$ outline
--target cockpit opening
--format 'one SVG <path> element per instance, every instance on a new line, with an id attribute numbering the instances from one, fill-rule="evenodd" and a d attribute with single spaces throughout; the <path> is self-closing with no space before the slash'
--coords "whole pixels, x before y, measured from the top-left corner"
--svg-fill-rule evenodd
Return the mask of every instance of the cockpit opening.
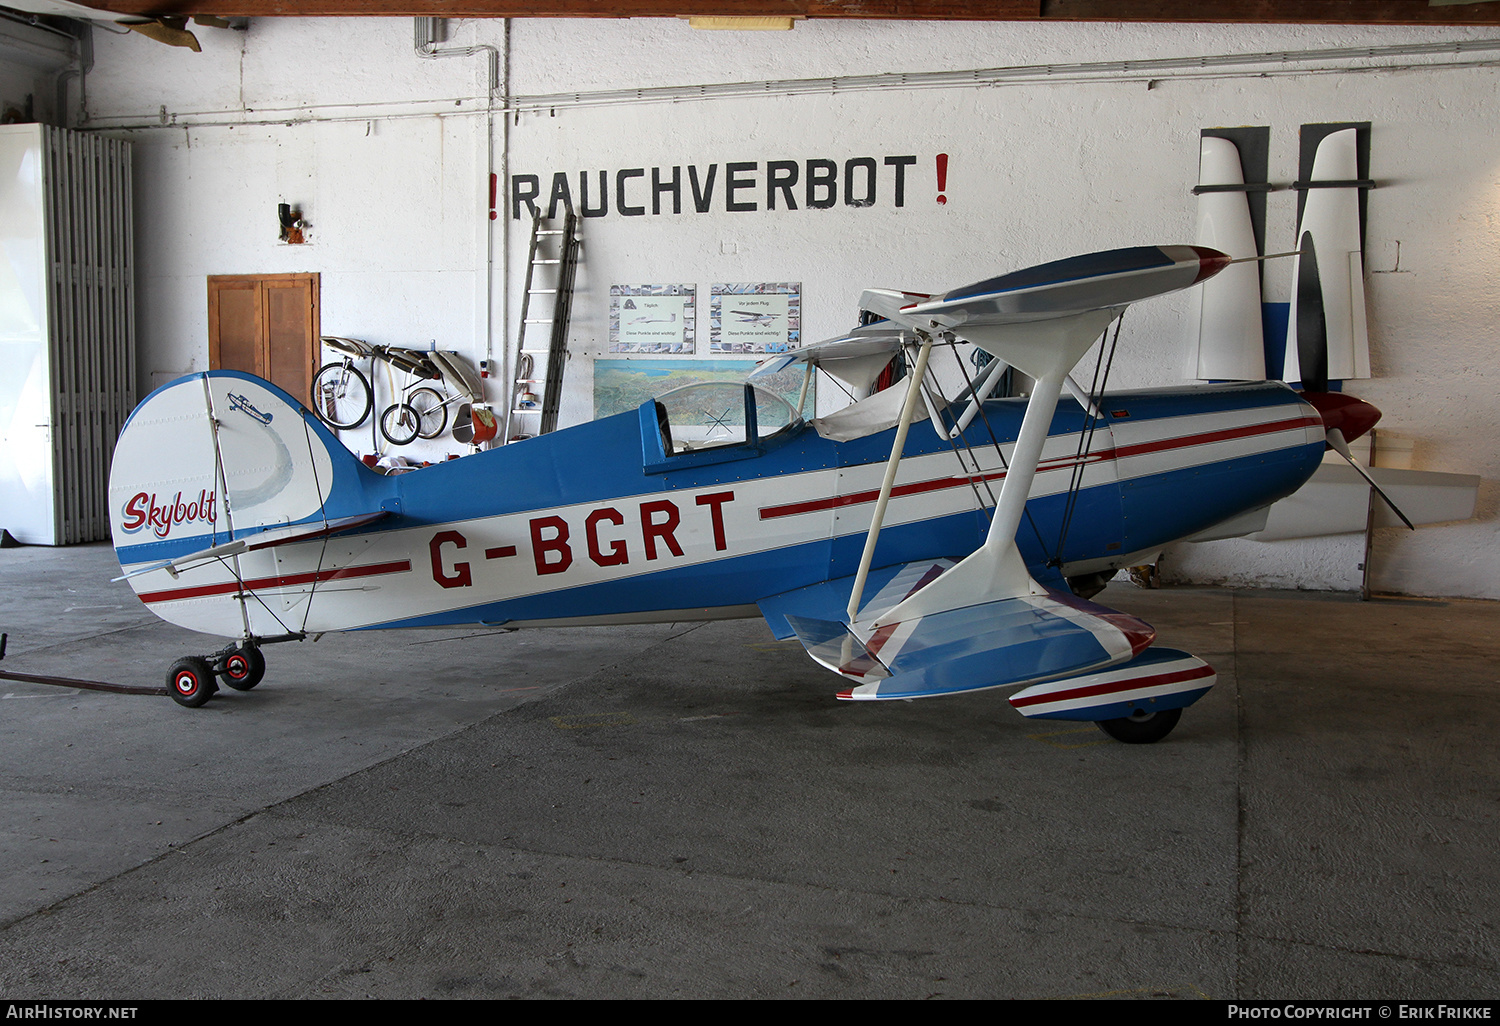
<path id="1" fill-rule="evenodd" d="M 791 433 L 803 423 L 801 416 L 781 397 L 748 384 L 725 382 L 709 382 L 687 385 L 664 393 L 654 400 L 657 427 L 661 435 L 664 455 L 670 456 L 711 449 L 765 442 L 784 433 Z"/>

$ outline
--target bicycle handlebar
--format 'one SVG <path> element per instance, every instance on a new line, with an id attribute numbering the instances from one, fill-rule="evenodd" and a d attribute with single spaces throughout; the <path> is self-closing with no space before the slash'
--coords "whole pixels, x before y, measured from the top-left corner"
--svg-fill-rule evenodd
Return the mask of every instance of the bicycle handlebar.
<path id="1" fill-rule="evenodd" d="M 358 357 L 384 360 L 399 369 L 426 379 L 438 379 L 442 377 L 441 371 L 423 354 L 417 351 L 371 344 L 357 339 L 333 336 L 322 336 L 321 342 L 330 348 Z"/>
<path id="2" fill-rule="evenodd" d="M 421 354 L 410 350 L 386 348 L 381 352 L 377 346 L 377 355 L 404 371 L 415 374 L 425 379 L 436 379 L 442 377 L 441 373 L 431 361 Z"/>
<path id="3" fill-rule="evenodd" d="M 372 348 L 369 344 L 357 339 L 331 336 L 323 336 L 320 341 L 330 348 L 357 356 L 368 357 L 372 355 Z"/>

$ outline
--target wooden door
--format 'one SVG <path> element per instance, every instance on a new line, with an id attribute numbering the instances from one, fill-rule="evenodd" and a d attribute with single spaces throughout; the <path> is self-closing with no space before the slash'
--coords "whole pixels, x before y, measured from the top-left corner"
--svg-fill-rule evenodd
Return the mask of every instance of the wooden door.
<path id="1" fill-rule="evenodd" d="M 241 370 L 269 380 L 301 402 L 306 402 L 320 355 L 319 275 L 315 273 L 298 274 L 210 276 L 208 282 L 209 358 L 211 368 Z"/>

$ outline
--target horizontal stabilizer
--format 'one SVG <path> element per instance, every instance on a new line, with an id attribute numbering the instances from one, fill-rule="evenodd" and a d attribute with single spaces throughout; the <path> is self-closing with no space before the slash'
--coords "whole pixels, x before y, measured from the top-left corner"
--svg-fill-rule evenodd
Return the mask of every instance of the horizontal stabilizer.
<path id="1" fill-rule="evenodd" d="M 180 571 L 201 563 L 295 542 L 331 536 L 365 526 L 390 515 L 389 511 L 381 510 L 370 513 L 264 531 L 236 540 L 204 549 L 161 563 L 138 568 L 112 580 L 117 582 L 156 570 L 166 570 L 173 578 Z"/>
<path id="2" fill-rule="evenodd" d="M 1097 672 L 1053 680 L 1030 687 L 1010 697 L 1009 702 L 1028 718 L 1094 721 L 1127 718 L 1133 714 L 1157 712 L 1185 707 L 1198 700 L 1217 680 L 1215 671 L 1201 660 L 1187 653 L 1166 648 L 1150 648 L 1126 664 Z"/>

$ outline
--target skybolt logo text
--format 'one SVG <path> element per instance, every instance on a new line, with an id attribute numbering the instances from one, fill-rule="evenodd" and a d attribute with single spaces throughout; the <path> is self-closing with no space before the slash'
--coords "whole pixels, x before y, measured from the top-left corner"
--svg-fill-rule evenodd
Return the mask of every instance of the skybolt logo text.
<path id="1" fill-rule="evenodd" d="M 205 489 L 192 501 L 184 503 L 181 491 L 165 505 L 158 505 L 155 493 L 138 493 L 124 504 L 122 528 L 126 533 L 135 533 L 148 525 L 158 538 L 166 539 L 175 525 L 197 521 L 214 524 L 216 520 L 215 502 L 217 493 Z"/>

